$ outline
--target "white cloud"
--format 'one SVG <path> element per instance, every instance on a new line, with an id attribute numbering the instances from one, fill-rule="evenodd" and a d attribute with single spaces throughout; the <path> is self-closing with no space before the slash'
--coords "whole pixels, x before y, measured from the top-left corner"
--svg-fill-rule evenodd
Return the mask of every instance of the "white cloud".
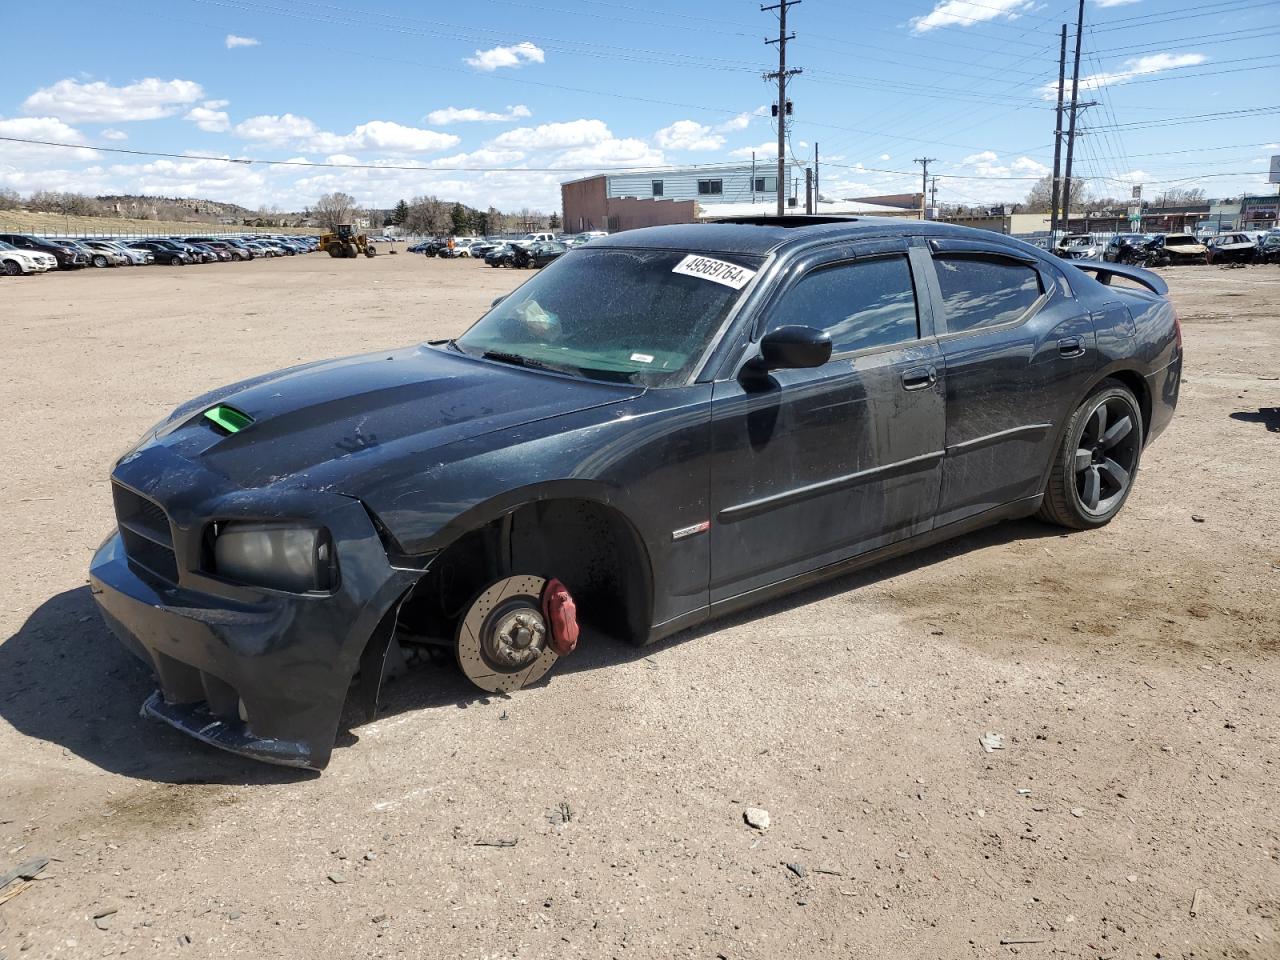
<path id="1" fill-rule="evenodd" d="M 333 154 L 343 154 L 359 150 L 367 150 L 394 153 L 428 152 L 449 149 L 461 141 L 456 135 L 403 125 L 392 121 L 376 120 L 358 125 L 347 135 L 319 130 L 309 118 L 286 114 L 251 117 L 237 124 L 233 131 L 241 138 L 279 145 L 293 142 L 304 149 Z"/>
<path id="2" fill-rule="evenodd" d="M 715 129 L 720 132 L 734 132 L 746 129 L 749 125 L 753 117 L 763 114 L 764 108 L 761 107 L 751 112 L 744 112 L 739 114 L 727 121 L 716 125 Z"/>
<path id="3" fill-rule="evenodd" d="M 879 159 L 882 161 L 888 161 L 892 159 L 890 154 L 885 153 L 880 155 Z"/>
<path id="4" fill-rule="evenodd" d="M 658 166 L 664 164 L 666 160 L 661 150 L 656 150 L 643 140 L 632 138 L 610 138 L 599 142 L 573 148 L 560 153 L 547 165 L 552 167 L 586 169 L 601 166 L 613 167 L 626 166 Z"/>
<path id="5" fill-rule="evenodd" d="M 1094 1 L 1098 7 L 1103 8 L 1121 6 L 1139 2 L 1139 0 L 1094 0 Z"/>
<path id="6" fill-rule="evenodd" d="M 466 63 L 479 70 L 489 72 L 505 67 L 517 68 L 527 63 L 545 63 L 545 51 L 527 40 L 511 46 L 500 46 L 485 50 L 476 50 L 473 57 L 465 58 Z"/>
<path id="7" fill-rule="evenodd" d="M 343 136 L 321 131 L 311 138 L 312 149 L 337 152 L 349 150 L 373 150 L 387 152 L 431 152 L 450 148 L 460 143 L 460 138 L 452 134 L 406 126 L 392 121 L 375 120 L 356 126 L 351 133 Z"/>
<path id="8" fill-rule="evenodd" d="M 445 167 L 489 167 L 508 166 L 518 163 L 524 159 L 525 155 L 522 151 L 512 150 L 497 150 L 482 148 L 476 151 L 459 153 L 429 161 L 425 166 L 434 168 Z"/>
<path id="9" fill-rule="evenodd" d="M 54 117 L 27 117 L 23 118 L 0 119 L 0 136 L 39 140 L 58 143 L 83 144 L 86 138 L 79 130 Z M 4 161 L 19 157 L 44 156 L 55 156 L 66 160 L 64 153 L 81 160 L 93 159 L 99 155 L 89 148 L 67 151 L 63 148 L 48 147 L 36 144 L 23 144 L 7 142 L 4 147 Z"/>
<path id="10" fill-rule="evenodd" d="M 927 15 L 911 18 L 913 32 L 921 33 L 937 28 L 956 25 L 967 26 L 1000 18 L 1015 19 L 1019 12 L 1032 6 L 1032 0 L 985 0 L 981 2 L 966 0 L 940 0 Z"/>
<path id="11" fill-rule="evenodd" d="M 231 49 L 243 47 L 252 47 L 260 45 L 260 41 L 254 38 L 240 36 L 233 34 L 228 34 L 225 39 L 225 45 L 227 49 Z"/>
<path id="12" fill-rule="evenodd" d="M 1023 156 L 1013 161 L 1011 165 L 1012 171 L 1021 176 L 1043 176 L 1052 172 L 1050 167 L 1029 157 Z"/>
<path id="13" fill-rule="evenodd" d="M 525 150 L 553 149 L 584 146 L 612 139 L 612 133 L 603 121 L 596 119 L 579 119 L 573 121 L 544 124 L 533 127 L 522 127 L 503 132 L 491 141 L 492 146 Z"/>
<path id="14" fill-rule="evenodd" d="M 281 115 L 261 115 L 249 118 L 237 124 L 234 129 L 235 134 L 241 138 L 272 143 L 282 143 L 290 140 L 314 136 L 319 132 L 312 121 L 307 118 L 288 113 Z"/>
<path id="15" fill-rule="evenodd" d="M 676 150 L 715 150 L 724 145 L 725 138 L 713 132 L 711 128 L 691 120 L 680 120 L 655 132 L 654 139 L 659 147 Z"/>
<path id="16" fill-rule="evenodd" d="M 751 159 L 753 152 L 758 160 L 777 159 L 777 142 L 768 142 L 754 147 L 735 148 L 727 153 L 729 157 Z"/>
<path id="17" fill-rule="evenodd" d="M 185 115 L 185 119 L 194 122 L 199 129 L 207 132 L 220 133 L 228 131 L 231 127 L 228 113 L 218 108 L 227 106 L 228 100 L 211 100 L 205 102 L 200 106 L 193 108 Z"/>
<path id="18" fill-rule="evenodd" d="M 1106 86 L 1121 84 L 1136 77 L 1156 74 L 1173 69 L 1202 64 L 1208 59 L 1205 55 L 1197 53 L 1182 54 L 1156 53 L 1126 60 L 1120 70 L 1084 75 L 1079 82 L 1081 91 L 1096 90 Z M 1057 90 L 1056 82 L 1043 84 L 1039 89 L 1043 99 L 1055 99 Z"/>
<path id="19" fill-rule="evenodd" d="M 426 115 L 425 121 L 433 125 L 441 126 L 453 123 L 474 122 L 499 122 L 527 118 L 533 115 L 527 106 L 521 105 L 508 106 L 502 113 L 481 110 L 476 108 L 462 108 L 450 107 L 434 110 Z"/>
<path id="20" fill-rule="evenodd" d="M 104 82 L 82 82 L 72 79 L 64 79 L 31 94 L 22 105 L 27 114 L 46 114 L 70 121 L 120 122 L 158 119 L 173 115 L 183 107 L 202 98 L 204 92 L 199 83 L 177 79 L 166 81 L 154 78 L 148 78 L 126 86 L 114 87 Z"/>
<path id="21" fill-rule="evenodd" d="M 124 131 L 116 129 L 105 129 L 101 131 L 100 136 L 104 139 L 112 141 L 123 141 L 128 139 L 128 134 Z"/>

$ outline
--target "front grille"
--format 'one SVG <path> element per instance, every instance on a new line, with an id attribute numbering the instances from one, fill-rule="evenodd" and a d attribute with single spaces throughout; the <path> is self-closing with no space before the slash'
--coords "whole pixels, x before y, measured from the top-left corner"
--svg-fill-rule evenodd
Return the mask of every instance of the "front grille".
<path id="1" fill-rule="evenodd" d="M 117 521 L 126 555 L 131 563 L 170 583 L 178 583 L 178 572 L 170 525 L 167 516 L 159 505 L 117 484 L 113 484 L 112 489 Z"/>

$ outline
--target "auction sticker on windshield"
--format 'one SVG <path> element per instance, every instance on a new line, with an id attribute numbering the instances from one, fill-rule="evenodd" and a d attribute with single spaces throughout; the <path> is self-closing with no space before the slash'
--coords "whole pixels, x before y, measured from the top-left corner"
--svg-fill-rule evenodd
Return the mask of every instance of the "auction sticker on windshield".
<path id="1" fill-rule="evenodd" d="M 744 268 L 728 262 L 708 257 L 690 254 L 684 257 L 673 269 L 673 273 L 702 278 L 739 290 L 747 284 L 754 276 L 756 271 Z"/>

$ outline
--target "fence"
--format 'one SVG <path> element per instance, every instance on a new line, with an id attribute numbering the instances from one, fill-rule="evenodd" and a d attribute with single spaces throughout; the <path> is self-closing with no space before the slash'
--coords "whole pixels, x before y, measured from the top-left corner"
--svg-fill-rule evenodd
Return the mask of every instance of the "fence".
<path id="1" fill-rule="evenodd" d="M 251 234 L 314 235 L 324 232 L 321 228 L 255 227 L 202 222 L 160 221 L 121 218 L 70 216 L 53 213 L 19 212 L 0 212 L 0 232 L 41 236 L 84 238 L 92 237 L 109 238 L 137 238 L 155 236 L 190 236 Z"/>

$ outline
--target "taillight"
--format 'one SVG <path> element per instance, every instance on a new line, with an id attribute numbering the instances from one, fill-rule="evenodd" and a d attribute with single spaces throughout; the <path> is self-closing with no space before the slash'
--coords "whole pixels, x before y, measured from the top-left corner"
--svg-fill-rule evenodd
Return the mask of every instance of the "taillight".
<path id="1" fill-rule="evenodd" d="M 1181 351 L 1183 342 L 1182 337 L 1182 330 L 1180 320 L 1175 311 L 1174 320 L 1175 340 L 1177 348 Z"/>

